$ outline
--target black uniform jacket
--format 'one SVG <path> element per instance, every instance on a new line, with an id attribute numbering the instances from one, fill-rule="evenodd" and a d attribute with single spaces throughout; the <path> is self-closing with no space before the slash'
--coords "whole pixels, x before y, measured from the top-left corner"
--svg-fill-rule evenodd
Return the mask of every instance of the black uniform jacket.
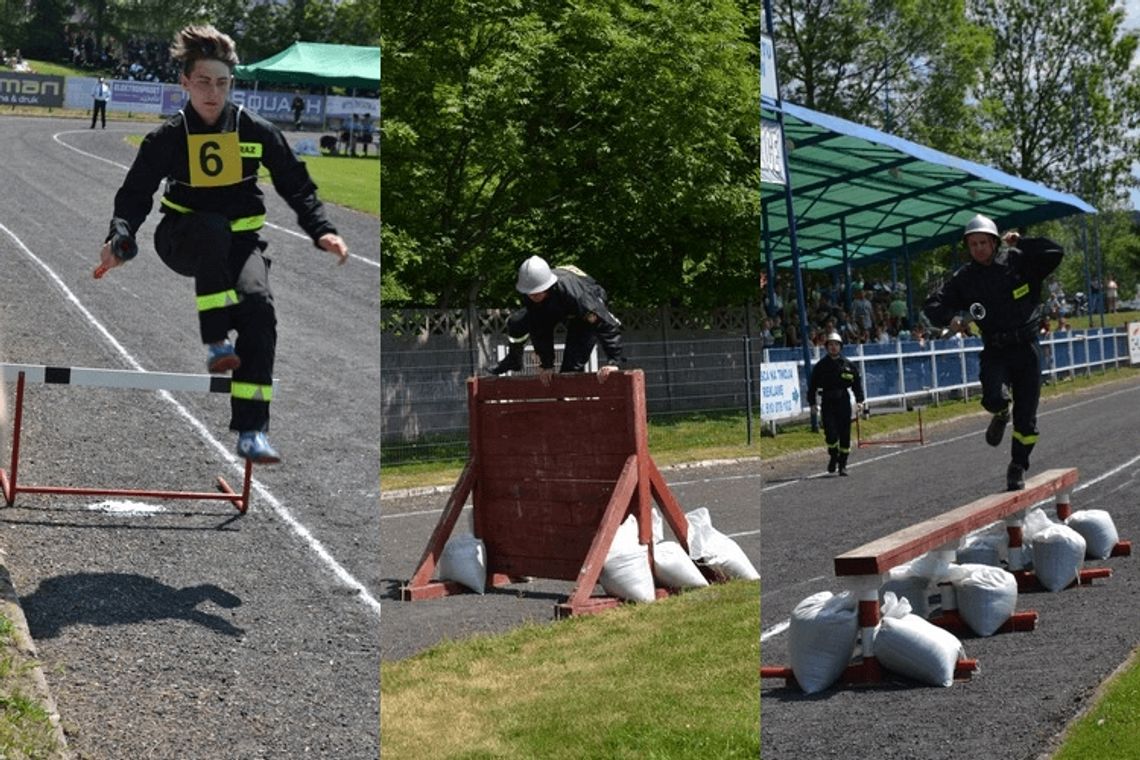
<path id="1" fill-rule="evenodd" d="M 552 368 L 554 363 L 554 329 L 559 323 L 574 324 L 593 332 L 610 362 L 618 364 L 623 362 L 621 343 L 620 322 L 605 305 L 606 292 L 593 278 L 578 270 L 556 267 L 553 271 L 559 279 L 547 292 L 547 297 L 537 304 L 524 296 L 523 300 L 527 310 L 532 342 L 543 368 Z"/>
<path id="2" fill-rule="evenodd" d="M 1036 335 L 1042 312 L 1042 283 L 1061 262 L 1063 250 L 1058 244 L 1045 238 L 1022 238 L 1016 247 L 998 253 L 987 267 L 972 261 L 956 271 L 949 281 L 928 297 L 924 305 L 924 312 L 935 325 L 946 325 L 957 313 L 968 312 L 975 319 L 987 344 L 997 343 L 1028 342 Z M 984 312 L 977 308 L 973 304 L 980 304 Z"/>
<path id="3" fill-rule="evenodd" d="M 265 215 L 264 196 L 256 181 L 259 165 L 263 165 L 270 171 L 275 189 L 297 214 L 298 223 L 315 242 L 324 234 L 337 232 L 329 221 L 304 164 L 295 157 L 280 130 L 259 116 L 228 102 L 214 127 L 207 127 L 189 103 L 181 111 L 145 137 L 123 184 L 116 195 L 111 231 L 134 235 L 152 208 L 154 194 L 161 181 L 166 180 L 165 201 L 161 208 L 164 213 L 186 213 L 175 209 L 220 213 L 232 221 Z M 236 126 L 241 147 L 241 181 L 224 186 L 194 187 L 190 186 L 190 160 L 187 133 L 194 134 L 233 132 Z"/>
<path id="4" fill-rule="evenodd" d="M 815 405 L 817 392 L 822 391 L 824 401 L 846 400 L 848 387 L 854 393 L 856 401 L 860 403 L 864 402 L 864 394 L 858 368 L 853 362 L 841 354 L 833 359 L 829 354 L 821 358 L 812 369 L 809 385 L 808 396 L 809 404 Z"/>

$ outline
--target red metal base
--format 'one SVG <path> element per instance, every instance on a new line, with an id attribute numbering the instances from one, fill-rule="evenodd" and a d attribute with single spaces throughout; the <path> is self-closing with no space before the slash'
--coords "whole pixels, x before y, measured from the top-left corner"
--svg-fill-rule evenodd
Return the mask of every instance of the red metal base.
<path id="1" fill-rule="evenodd" d="M 217 477 L 218 492 L 202 492 L 136 489 L 119 489 L 96 487 L 38 486 L 19 485 L 17 476 L 20 450 L 25 374 L 21 371 L 18 376 L 13 418 L 13 433 L 10 472 L 0 468 L 0 488 L 7 506 L 12 507 L 19 493 L 90 496 L 116 496 L 171 500 L 176 499 L 229 501 L 240 514 L 245 514 L 248 508 L 251 482 L 252 462 L 246 459 L 242 489 L 239 495 L 222 476 Z"/>
<path id="2" fill-rule="evenodd" d="M 1112 551 L 1110 554 L 1111 557 L 1123 557 L 1131 555 L 1131 541 L 1118 541 L 1114 546 Z"/>
<path id="3" fill-rule="evenodd" d="M 458 594 L 473 593 L 469 588 L 457 582 L 434 580 L 423 584 L 413 585 L 407 584 L 401 585 L 401 601 L 415 601 L 438 598 Z M 527 577 L 513 576 L 501 573 L 492 573 L 485 584 L 487 588 L 499 587 L 515 583 L 527 582 Z"/>
<path id="4" fill-rule="evenodd" d="M 1035 630 L 1039 614 L 1035 611 L 1023 611 L 1014 613 L 1002 626 L 997 629 L 996 633 L 1022 632 Z M 931 623 L 958 635 L 973 633 L 956 609 L 942 613 L 939 617 L 928 619 Z"/>
<path id="5" fill-rule="evenodd" d="M 885 682 L 885 672 L 877 659 L 873 657 L 868 657 L 859 662 L 850 664 L 840 677 L 838 683 L 850 685 L 872 684 Z M 784 678 L 786 687 L 799 687 L 791 667 L 779 666 L 761 667 L 760 678 Z M 980 669 L 977 659 L 962 659 L 957 661 L 955 668 L 954 679 L 959 680 L 968 679 Z"/>
<path id="6" fill-rule="evenodd" d="M 1112 574 L 1112 568 L 1087 568 L 1079 571 L 1078 578 L 1065 588 L 1070 588 L 1080 585 L 1087 585 L 1097 578 L 1109 578 Z M 1044 589 L 1036 575 L 1033 571 L 1017 571 L 1012 573 L 1017 581 L 1018 591 L 1039 591 Z"/>

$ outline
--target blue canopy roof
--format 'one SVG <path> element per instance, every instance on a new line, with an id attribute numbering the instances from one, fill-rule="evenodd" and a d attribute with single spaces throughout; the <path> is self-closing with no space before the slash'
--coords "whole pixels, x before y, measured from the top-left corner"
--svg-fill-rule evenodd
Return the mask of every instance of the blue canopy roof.
<path id="1" fill-rule="evenodd" d="M 959 241 L 965 221 L 978 212 L 992 217 L 1002 230 L 1080 213 L 1096 213 L 1096 209 L 1077 197 L 871 128 L 785 102 L 782 107 L 801 268 L 827 269 L 842 265 L 844 238 L 850 263 L 857 265 L 871 259 L 888 258 L 906 251 L 916 252 Z M 763 222 L 775 264 L 790 264 L 791 250 L 783 188 L 762 182 Z M 763 100 L 761 116 L 774 120 L 777 106 Z"/>

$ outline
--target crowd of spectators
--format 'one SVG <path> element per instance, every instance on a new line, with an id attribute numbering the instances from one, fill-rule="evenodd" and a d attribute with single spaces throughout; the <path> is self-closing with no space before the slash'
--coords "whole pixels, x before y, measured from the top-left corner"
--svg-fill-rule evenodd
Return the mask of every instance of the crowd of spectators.
<path id="1" fill-rule="evenodd" d="M 822 346 L 828 332 L 839 332 L 845 344 L 864 343 L 888 343 L 898 340 L 916 340 L 925 343 L 933 329 L 921 310 L 921 301 L 915 304 L 916 316 L 912 323 L 904 284 L 870 280 L 852 285 L 851 304 L 848 310 L 843 289 L 816 284 L 808 287 L 807 340 L 810 345 Z M 774 303 L 769 303 L 766 289 L 764 295 L 764 321 L 761 332 L 765 347 L 797 347 L 801 345 L 798 306 L 790 276 L 784 273 L 777 278 Z"/>
<path id="2" fill-rule="evenodd" d="M 104 73 L 111 79 L 171 83 L 178 82 L 179 69 L 169 56 L 169 41 L 131 37 L 124 42 L 105 36 L 102 47 L 98 46 L 93 35 L 72 33 L 66 39 L 71 65 Z"/>
<path id="3" fill-rule="evenodd" d="M 823 346 L 827 333 L 838 332 L 846 345 L 868 343 L 891 343 L 895 341 L 917 341 L 923 345 L 928 339 L 944 337 L 941 329 L 932 326 L 921 309 L 924 296 L 916 293 L 914 299 L 915 320 L 909 316 L 905 284 L 857 279 L 852 288 L 850 309 L 846 308 L 843 288 L 817 284 L 806 285 L 809 307 L 807 311 L 808 343 L 813 346 Z M 774 303 L 769 303 L 765 275 L 761 277 L 764 302 L 761 336 L 765 348 L 801 346 L 798 307 L 793 283 L 789 273 L 780 273 L 774 289 Z M 1072 329 L 1068 318 L 1076 313 L 1073 304 L 1068 302 L 1060 282 L 1055 277 L 1050 279 L 1046 296 L 1046 308 L 1041 323 L 1041 334 Z"/>

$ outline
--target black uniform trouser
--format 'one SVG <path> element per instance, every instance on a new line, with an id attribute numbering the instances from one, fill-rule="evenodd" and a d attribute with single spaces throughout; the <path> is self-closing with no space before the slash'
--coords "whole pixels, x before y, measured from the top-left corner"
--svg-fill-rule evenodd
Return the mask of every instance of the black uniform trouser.
<path id="1" fill-rule="evenodd" d="M 980 379 L 982 387 L 982 405 L 987 411 L 996 414 L 1005 410 L 1009 403 L 1002 386 L 1008 384 L 1012 397 L 1012 417 L 1013 429 L 1011 447 L 1011 460 L 1025 469 L 1029 468 L 1029 457 L 1038 438 L 1036 422 L 1040 391 L 1040 360 L 1038 344 L 1034 341 L 1000 347 L 985 347 L 980 355 Z"/>
<path id="2" fill-rule="evenodd" d="M 572 319 L 566 324 L 567 331 L 560 372 L 583 372 L 597 341 L 597 337 L 590 324 L 578 319 Z M 510 342 L 514 345 L 521 345 L 530 335 L 535 326 L 526 307 L 512 313 L 507 322 L 507 332 Z"/>
<path id="3" fill-rule="evenodd" d="M 845 465 L 850 451 L 851 413 L 850 399 L 845 393 L 843 398 L 832 399 L 824 398 L 821 407 L 821 416 L 824 429 L 825 439 L 829 453 Z"/>
<path id="4" fill-rule="evenodd" d="M 232 374 L 231 414 L 230 429 L 241 432 L 269 430 L 269 400 L 276 346 L 276 321 L 274 304 L 268 281 L 269 261 L 262 255 L 265 245 L 255 232 L 231 233 L 228 220 L 217 213 L 165 214 L 155 233 L 155 248 L 166 265 L 179 274 L 194 278 L 201 339 L 206 345 L 225 340 L 232 328 L 238 335 L 235 348 L 242 364 Z"/>
<path id="5" fill-rule="evenodd" d="M 93 106 L 91 128 L 95 127 L 98 118 L 101 116 L 102 120 L 102 127 L 105 128 L 106 122 L 106 109 L 107 101 L 95 99 Z"/>

